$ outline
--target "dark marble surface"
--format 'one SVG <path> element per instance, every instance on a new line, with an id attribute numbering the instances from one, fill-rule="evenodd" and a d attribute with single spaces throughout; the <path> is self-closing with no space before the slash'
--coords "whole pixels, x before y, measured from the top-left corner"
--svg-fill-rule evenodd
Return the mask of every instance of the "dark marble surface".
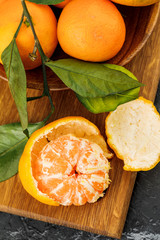
<path id="1" fill-rule="evenodd" d="M 155 168 L 147 172 L 139 172 L 136 181 L 130 205 L 124 229 L 122 236 L 122 240 L 160 240 L 160 162 Z M 72 229 L 65 227 L 38 221 L 0 212 L 0 240 L 64 240 L 111 240 L 111 238 L 82 231 Z M 159 86 L 155 102 L 155 106 L 160 113 L 160 83 Z"/>

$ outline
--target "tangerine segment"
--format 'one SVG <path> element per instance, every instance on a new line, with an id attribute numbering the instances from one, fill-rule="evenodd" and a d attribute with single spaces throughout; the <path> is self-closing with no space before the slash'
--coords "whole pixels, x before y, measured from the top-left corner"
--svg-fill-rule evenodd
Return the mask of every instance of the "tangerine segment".
<path id="1" fill-rule="evenodd" d="M 99 171 L 99 172 L 91 174 L 86 174 L 88 175 L 83 174 L 83 179 L 84 179 L 96 190 L 100 192 L 104 191 L 107 187 L 108 189 L 109 181 L 110 183 L 109 178 L 109 174 L 104 172 Z"/>
<path id="2" fill-rule="evenodd" d="M 80 158 L 79 158 L 77 163 L 76 170 L 77 172 L 85 174 L 89 174 L 99 172 L 97 171 L 105 172 L 108 170 L 109 166 L 108 160 L 105 158 L 102 150 L 97 144 L 93 143 L 91 143 L 87 140 L 81 142 L 79 147 L 80 151 Z"/>
<path id="3" fill-rule="evenodd" d="M 73 191 L 73 196 L 74 196 L 72 200 L 74 205 L 78 206 L 83 205 L 87 202 L 87 198 L 84 192 L 83 188 L 84 187 L 80 185 L 78 181 L 78 178 L 76 178 L 76 179 Z"/>
<path id="4" fill-rule="evenodd" d="M 87 181 L 83 175 L 79 175 L 77 180 L 79 185 L 81 186 L 84 193 L 87 199 L 87 202 L 92 203 L 96 202 L 97 201 L 99 197 L 103 197 L 104 195 L 102 190 L 102 192 L 96 191 L 94 187 Z"/>
<path id="5" fill-rule="evenodd" d="M 52 190 L 48 193 L 49 197 L 53 198 L 54 199 L 58 202 L 65 206 L 67 205 L 71 205 L 72 204 L 72 200 L 74 196 L 73 194 L 74 192 L 76 178 L 74 173 L 73 175 L 64 177 L 62 182 L 59 184 L 58 184 L 56 188 L 52 188 Z"/>
<path id="6" fill-rule="evenodd" d="M 39 155 L 37 159 L 32 159 L 31 164 L 32 170 L 32 174 L 34 178 L 37 183 L 38 190 L 63 205 L 70 205 L 75 203 L 75 205 L 79 205 L 83 204 L 87 202 L 95 202 L 99 197 L 103 196 L 102 192 L 108 187 L 109 180 L 108 175 L 109 167 L 108 160 L 104 157 L 103 152 L 97 144 L 89 142 L 87 139 L 77 138 L 71 135 L 65 135 L 60 137 L 55 140 L 50 142 L 44 146 Z"/>

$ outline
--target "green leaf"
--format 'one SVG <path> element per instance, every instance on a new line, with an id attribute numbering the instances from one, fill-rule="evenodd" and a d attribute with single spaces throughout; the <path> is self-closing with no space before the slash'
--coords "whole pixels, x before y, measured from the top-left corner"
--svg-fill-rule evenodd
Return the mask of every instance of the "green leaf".
<path id="1" fill-rule="evenodd" d="M 65 0 L 29 0 L 27 1 L 32 2 L 38 4 L 48 5 L 52 5 L 53 4 L 54 5 L 62 2 Z"/>
<path id="2" fill-rule="evenodd" d="M 0 126 L 0 181 L 2 181 L 6 180 L 16 174 L 18 170 L 18 164 L 25 145 L 28 139 L 23 133 L 21 127 L 20 123 L 11 123 L 13 124 L 8 124 Z M 45 125 L 44 121 L 42 122 L 35 123 L 33 124 L 29 124 L 28 128 L 30 134 L 34 132 L 36 130 L 40 128 Z"/>
<path id="3" fill-rule="evenodd" d="M 9 87 L 17 107 L 19 114 L 22 127 L 23 130 L 27 129 L 28 123 L 27 105 L 26 88 L 26 75 L 22 61 L 18 50 L 15 38 L 14 38 L 7 48 L 4 50 L 1 57 L 6 74 L 9 81 Z"/>
<path id="4" fill-rule="evenodd" d="M 65 84 L 79 95 L 83 97 L 88 97 L 92 98 L 99 97 L 105 97 L 111 94 L 119 94 L 124 92 L 141 86 L 142 84 L 137 81 L 123 72 L 116 69 L 109 68 L 107 64 L 86 62 L 74 59 L 63 59 L 55 61 L 49 61 L 44 64 L 53 70 L 56 74 Z"/>
<path id="5" fill-rule="evenodd" d="M 138 98 L 140 88 L 134 88 L 136 89 L 132 89 L 119 94 L 115 94 L 109 95 L 105 97 L 101 98 L 85 98 L 79 95 L 77 95 L 77 97 L 79 100 L 90 112 L 95 113 L 109 112 L 115 110 L 119 105 L 124 103 L 135 99 Z M 109 68 L 114 69 L 118 71 L 120 71 L 126 74 L 132 78 L 138 81 L 137 79 L 130 71 L 123 67 L 117 65 L 111 64 L 104 64 Z"/>
<path id="6" fill-rule="evenodd" d="M 123 94 L 119 94 L 109 95 L 107 97 L 99 98 L 85 98 L 79 95 L 77 95 L 77 97 L 82 104 L 91 112 L 97 114 L 97 113 L 108 112 L 115 110 L 119 105 L 124 103 L 135 99 L 138 98 L 140 88 L 137 88 L 123 92 Z"/>

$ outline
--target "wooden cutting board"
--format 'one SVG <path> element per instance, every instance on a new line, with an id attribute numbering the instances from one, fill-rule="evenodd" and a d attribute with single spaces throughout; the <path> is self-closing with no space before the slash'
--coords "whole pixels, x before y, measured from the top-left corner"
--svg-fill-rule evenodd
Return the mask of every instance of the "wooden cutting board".
<path id="1" fill-rule="evenodd" d="M 79 207 L 72 206 L 68 207 L 54 207 L 45 205 L 37 201 L 29 195 L 23 188 L 20 182 L 18 174 L 5 182 L 0 183 L 0 210 L 6 212 L 49 222 L 92 232 L 117 238 L 121 237 L 131 197 L 136 177 L 136 173 L 134 173 L 123 171 L 123 162 L 115 157 L 114 157 L 111 162 L 112 169 L 110 175 L 112 182 L 104 198 L 93 204 L 89 204 Z M 160 17 L 152 35 L 145 46 L 141 51 L 126 67 L 134 73 L 140 81 L 145 84 L 141 91 L 141 95 L 153 101 L 155 97 L 160 75 Z M 80 104 L 71 90 L 65 90 L 67 91 L 52 92 L 52 96 L 55 107 L 55 112 L 50 120 L 52 121 L 61 117 L 79 115 L 85 117 L 96 124 L 99 128 L 104 136 L 104 120 L 108 113 L 93 115 L 95 114 L 90 113 Z M 17 121 L 19 120 L 15 105 L 9 91 L 7 82 L 0 80 L 0 125 Z M 28 103 L 29 119 L 30 122 L 34 122 L 42 120 L 50 112 L 50 107 L 47 98 Z M 28 90 L 28 96 L 35 96 L 40 94 L 40 90 Z"/>

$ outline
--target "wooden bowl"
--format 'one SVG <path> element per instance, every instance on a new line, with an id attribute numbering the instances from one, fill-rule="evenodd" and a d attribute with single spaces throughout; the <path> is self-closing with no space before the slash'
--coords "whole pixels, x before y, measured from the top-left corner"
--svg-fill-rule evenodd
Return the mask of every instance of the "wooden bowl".
<path id="1" fill-rule="evenodd" d="M 126 26 L 126 39 L 124 44 L 120 52 L 113 58 L 108 61 L 108 63 L 118 64 L 123 66 L 129 62 L 140 50 L 144 45 L 151 34 L 157 21 L 160 7 L 160 2 L 153 5 L 148 6 L 144 7 L 130 7 L 126 6 L 118 5 L 117 6 L 121 13 L 124 19 Z M 35 89 L 43 89 L 43 80 L 41 67 L 32 70 L 26 71 L 27 75 L 27 87 Z M 67 88 L 59 78 L 49 69 L 47 69 L 47 75 L 48 83 L 50 90 L 63 90 Z M 71 58 L 62 51 L 62 49 L 58 46 L 52 57 L 53 60 L 65 58 Z M 0 78 L 6 80 L 7 80 L 3 66 L 0 63 Z M 57 11 L 57 17 L 60 10 L 54 7 L 54 12 Z"/>

